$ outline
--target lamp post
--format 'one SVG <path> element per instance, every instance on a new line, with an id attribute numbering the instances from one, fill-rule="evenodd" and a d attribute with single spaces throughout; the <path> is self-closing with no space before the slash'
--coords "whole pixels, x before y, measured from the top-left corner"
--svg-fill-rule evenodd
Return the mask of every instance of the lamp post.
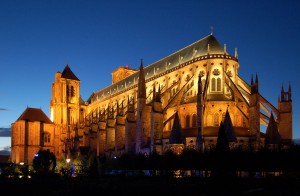
<path id="1" fill-rule="evenodd" d="M 69 156 L 68 155 L 66 159 L 67 165 L 67 176 L 71 175 L 70 174 L 70 162 L 71 160 Z"/>
<path id="2" fill-rule="evenodd" d="M 70 158 L 67 158 L 66 161 L 68 164 L 68 166 L 71 160 Z"/>

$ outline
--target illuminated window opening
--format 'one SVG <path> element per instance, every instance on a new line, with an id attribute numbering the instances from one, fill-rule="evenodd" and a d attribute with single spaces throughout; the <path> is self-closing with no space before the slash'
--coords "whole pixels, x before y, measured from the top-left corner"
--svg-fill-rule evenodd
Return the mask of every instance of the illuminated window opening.
<path id="1" fill-rule="evenodd" d="M 50 141 L 50 135 L 51 137 L 50 133 L 46 132 L 44 134 L 44 143 L 50 143 L 51 139 Z"/>

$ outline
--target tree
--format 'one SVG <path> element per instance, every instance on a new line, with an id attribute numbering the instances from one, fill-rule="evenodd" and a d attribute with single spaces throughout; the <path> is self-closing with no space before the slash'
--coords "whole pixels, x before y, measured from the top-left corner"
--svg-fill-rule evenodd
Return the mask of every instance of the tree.
<path id="1" fill-rule="evenodd" d="M 33 167 L 35 171 L 39 174 L 43 174 L 54 173 L 56 165 L 56 158 L 54 154 L 48 149 L 46 150 L 39 150 L 39 151 L 36 155 L 33 161 Z"/>
<path id="2" fill-rule="evenodd" d="M 229 152 L 230 148 L 229 149 L 229 144 L 225 130 L 224 123 L 221 121 L 219 129 L 217 141 L 216 146 L 216 151 L 221 153 L 225 153 Z"/>

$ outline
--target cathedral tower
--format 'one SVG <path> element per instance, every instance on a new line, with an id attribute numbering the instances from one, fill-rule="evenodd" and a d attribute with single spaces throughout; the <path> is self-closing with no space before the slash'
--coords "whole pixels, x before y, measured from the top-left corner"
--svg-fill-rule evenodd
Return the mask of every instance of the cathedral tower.
<path id="1" fill-rule="evenodd" d="M 278 101 L 278 105 L 279 115 L 278 119 L 279 125 L 279 132 L 283 142 L 288 144 L 292 142 L 292 93 L 291 86 L 289 83 L 289 87 L 287 92 L 285 92 L 283 87 L 282 85 L 281 95 Z"/>
<path id="2" fill-rule="evenodd" d="M 253 80 L 253 76 L 251 79 L 251 86 L 250 84 L 251 91 L 249 103 L 249 126 L 250 136 L 250 140 L 252 147 L 256 150 L 258 150 L 260 146 L 260 111 L 259 94 L 258 81 L 258 77 L 256 74 L 256 78 L 254 83 Z"/>
<path id="3" fill-rule="evenodd" d="M 80 81 L 70 69 L 69 65 L 67 65 L 61 74 L 59 71 L 55 74 L 55 80 L 52 86 L 52 98 L 50 104 L 51 119 L 53 123 L 63 125 L 74 124 L 78 123 L 80 107 L 79 108 L 80 96 Z"/>
<path id="4" fill-rule="evenodd" d="M 79 122 L 80 116 L 80 100 L 81 102 L 80 93 L 80 81 L 72 71 L 68 65 L 66 65 L 62 73 L 56 72 L 55 76 L 55 80 L 52 85 L 52 98 L 50 104 L 50 117 L 52 121 L 56 126 L 57 131 L 61 133 L 60 138 L 63 142 L 60 147 L 60 151 L 69 151 L 73 143 L 74 147 L 79 145 L 71 141 L 71 138 L 79 142 L 77 136 L 78 138 L 78 128 L 77 126 Z"/>

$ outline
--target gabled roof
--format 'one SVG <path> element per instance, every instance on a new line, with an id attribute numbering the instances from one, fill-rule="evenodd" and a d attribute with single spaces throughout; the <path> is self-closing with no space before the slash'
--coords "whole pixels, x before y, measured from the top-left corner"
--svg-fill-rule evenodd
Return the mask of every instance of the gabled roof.
<path id="1" fill-rule="evenodd" d="M 52 122 L 41 109 L 37 108 L 31 108 L 27 107 L 26 109 L 17 120 L 17 121 L 20 120 L 30 121 L 32 122 L 36 121 L 52 124 Z"/>
<path id="2" fill-rule="evenodd" d="M 173 125 L 170 136 L 169 140 L 169 144 L 183 144 L 183 141 L 181 133 L 181 128 L 179 120 L 178 112 L 176 112 L 175 115 L 175 117 Z"/>
<path id="3" fill-rule="evenodd" d="M 67 64 L 63 71 L 61 75 L 62 78 L 70 79 L 80 81 L 72 71 L 69 66 L 68 64 Z"/>

